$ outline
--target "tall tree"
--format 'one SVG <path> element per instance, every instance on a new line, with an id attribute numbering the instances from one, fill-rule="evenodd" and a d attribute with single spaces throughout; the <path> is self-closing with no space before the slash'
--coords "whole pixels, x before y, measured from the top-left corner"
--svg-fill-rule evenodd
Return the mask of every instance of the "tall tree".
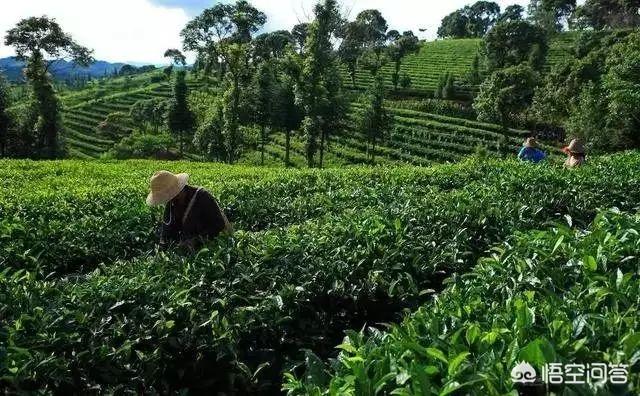
<path id="1" fill-rule="evenodd" d="M 469 19 L 464 9 L 460 10 L 457 10 L 444 17 L 437 32 L 439 38 L 463 38 L 471 36 L 468 29 Z"/>
<path id="2" fill-rule="evenodd" d="M 481 86 L 480 92 L 474 103 L 474 107 L 478 113 L 478 117 L 481 121 L 497 123 L 506 127 L 516 119 L 520 113 L 531 105 L 534 97 L 535 89 L 537 85 L 538 77 L 537 73 L 528 65 L 523 64 L 495 71 Z"/>
<path id="3" fill-rule="evenodd" d="M 275 32 L 264 33 L 256 37 L 252 42 L 252 47 L 253 57 L 255 61 L 259 61 L 268 60 L 274 58 L 278 59 L 284 57 L 286 52 L 286 48 L 294 44 L 294 39 L 290 32 L 284 30 L 274 31 Z"/>
<path id="4" fill-rule="evenodd" d="M 184 151 L 184 143 L 187 134 L 192 133 L 195 125 L 195 117 L 189 108 L 187 99 L 188 95 L 188 90 L 186 82 L 186 72 L 180 69 L 176 74 L 173 90 L 173 97 L 169 104 L 169 109 L 167 115 L 167 122 L 170 132 L 178 137 L 180 154 L 182 155 Z"/>
<path id="5" fill-rule="evenodd" d="M 305 44 L 304 64 L 298 89 L 299 99 L 303 105 L 305 116 L 303 123 L 303 130 L 307 138 L 306 149 L 307 161 L 310 167 L 316 166 L 315 157 L 318 150 L 324 150 L 324 143 L 328 135 L 328 127 L 324 120 L 336 110 L 331 108 L 330 101 L 337 96 L 332 96 L 330 92 L 335 89 L 336 85 L 327 83 L 327 77 L 338 78 L 339 74 L 336 66 L 331 39 L 341 20 L 336 0 L 324 0 L 324 2 L 316 5 L 314 11 L 316 19 L 310 25 L 308 38 Z M 322 139 L 318 146 L 318 138 Z"/>
<path id="6" fill-rule="evenodd" d="M 206 9 L 199 15 L 189 22 L 181 32 L 184 50 L 194 51 L 198 54 L 199 64 L 205 70 L 213 70 L 214 66 L 218 68 L 220 79 L 225 75 L 224 65 L 218 64 L 224 56 L 224 47 L 233 44 L 248 44 L 251 40 L 252 34 L 258 31 L 266 22 L 266 15 L 244 0 L 240 0 L 234 4 L 220 3 L 210 8 Z"/>
<path id="7" fill-rule="evenodd" d="M 375 163 L 376 149 L 377 144 L 389 131 L 392 125 L 393 120 L 392 116 L 388 113 L 384 106 L 384 101 L 385 89 L 384 82 L 381 76 L 378 76 L 370 87 L 367 93 L 365 103 L 365 109 L 360 120 L 358 127 L 359 131 L 367 138 L 367 155 L 372 164 Z"/>
<path id="8" fill-rule="evenodd" d="M 392 76 L 392 80 L 395 90 L 397 90 L 400 77 L 400 72 L 403 58 L 410 54 L 419 52 L 420 48 L 419 43 L 419 39 L 414 35 L 412 31 L 406 31 L 401 35 L 397 34 L 397 31 L 391 31 L 388 35 L 391 43 L 388 49 L 389 57 L 394 64 L 394 72 Z"/>
<path id="9" fill-rule="evenodd" d="M 63 152 L 63 146 L 60 141 L 62 127 L 59 101 L 48 73 L 48 69 L 55 59 L 69 59 L 82 66 L 87 66 L 94 60 L 91 56 L 92 51 L 76 43 L 69 34 L 65 33 L 55 20 L 44 17 L 31 17 L 20 21 L 14 28 L 8 31 L 5 37 L 5 45 L 13 46 L 19 59 L 28 61 L 25 73 L 31 89 L 30 110 L 35 116 L 25 118 L 31 121 L 35 121 L 35 125 L 29 127 L 25 126 L 23 130 L 32 130 L 34 134 L 34 140 L 33 155 L 44 158 L 54 158 L 60 156 Z"/>
<path id="10" fill-rule="evenodd" d="M 384 50 L 386 46 L 388 25 L 386 20 L 378 10 L 370 9 L 359 13 L 354 22 L 359 25 L 362 36 L 362 44 L 364 51 L 360 58 L 360 62 L 365 69 L 369 70 L 372 76 L 376 77 L 379 71 L 387 60 L 384 57 Z"/>
<path id="11" fill-rule="evenodd" d="M 549 33 L 560 32 L 567 23 L 570 16 L 572 15 L 576 8 L 576 0 L 531 0 L 528 7 L 529 19 L 535 24 L 546 30 Z"/>
<path id="12" fill-rule="evenodd" d="M 277 125 L 285 130 L 285 164 L 287 167 L 291 166 L 290 158 L 291 136 L 294 130 L 298 130 L 301 126 L 304 115 L 303 110 L 296 101 L 296 86 L 301 86 L 302 68 L 302 59 L 295 51 L 289 51 L 287 55 L 281 62 L 281 67 L 282 71 L 278 94 L 279 111 L 277 119 Z"/>
<path id="13" fill-rule="evenodd" d="M 224 51 L 225 57 L 225 61 L 228 66 L 228 71 L 225 79 L 226 89 L 223 95 L 223 130 L 227 160 L 230 163 L 234 163 L 240 154 L 242 139 L 240 131 L 242 89 L 241 85 L 246 76 L 247 71 L 246 67 L 248 56 L 248 48 L 246 44 L 231 44 L 226 46 Z"/>
<path id="14" fill-rule="evenodd" d="M 2 74 L 0 74 L 0 157 L 5 157 L 7 154 L 6 150 L 7 142 L 11 120 L 8 112 L 9 104 L 9 86 L 6 80 Z"/>
<path id="15" fill-rule="evenodd" d="M 294 26 L 291 33 L 295 41 L 296 47 L 298 50 L 298 54 L 303 54 L 304 46 L 308 36 L 309 24 L 307 23 L 299 23 Z"/>
<path id="16" fill-rule="evenodd" d="M 34 125 L 21 127 L 23 131 L 32 130 L 34 135 L 33 141 L 35 145 L 32 155 L 47 158 L 54 158 L 59 156 L 64 152 L 60 139 L 62 127 L 59 101 L 48 73 L 49 66 L 57 59 L 69 59 L 82 66 L 88 66 L 93 60 L 92 51 L 76 43 L 69 34 L 65 33 L 55 20 L 44 17 L 32 17 L 19 21 L 16 26 L 8 31 L 5 37 L 5 45 L 14 47 L 18 59 L 28 61 L 25 73 L 31 89 L 30 110 L 35 116 L 25 118 L 31 122 L 36 121 Z"/>
<path id="17" fill-rule="evenodd" d="M 265 14 L 251 5 L 247 0 L 238 0 L 231 10 L 230 20 L 235 28 L 232 36 L 234 43 L 239 43 L 246 44 L 250 42 L 253 34 L 259 31 L 262 26 L 266 23 L 267 18 Z"/>
<path id="18" fill-rule="evenodd" d="M 584 4 L 578 7 L 576 12 L 577 22 L 580 27 L 589 27 L 598 30 L 610 28 L 609 29 L 636 27 L 640 26 L 640 1 L 636 0 L 587 0 Z"/>
<path id="19" fill-rule="evenodd" d="M 277 91 L 275 71 L 274 65 L 272 61 L 268 60 L 260 63 L 254 77 L 253 86 L 254 98 L 256 103 L 255 110 L 255 121 L 260 126 L 261 136 L 260 142 L 261 150 L 261 165 L 264 165 L 265 149 L 269 131 L 274 124 L 276 105 Z"/>
<path id="20" fill-rule="evenodd" d="M 499 69 L 520 64 L 524 62 L 533 61 L 532 67 L 538 70 L 544 65 L 544 61 L 548 50 L 547 38 L 544 29 L 524 21 L 510 21 L 496 24 L 487 34 L 484 41 L 484 54 L 487 60 L 487 65 L 490 72 Z"/>
<path id="21" fill-rule="evenodd" d="M 179 50 L 177 49 L 169 49 L 164 52 L 164 57 L 170 59 L 175 66 L 179 65 L 186 66 L 186 63 L 187 64 L 185 55 Z"/>
<path id="22" fill-rule="evenodd" d="M 636 32 L 630 36 L 625 42 L 615 45 L 606 61 L 609 70 L 604 79 L 604 87 L 609 93 L 608 121 L 618 146 L 624 148 L 640 148 L 640 33 Z"/>
<path id="23" fill-rule="evenodd" d="M 438 30 L 438 36 L 442 38 L 457 38 L 480 37 L 484 36 L 497 21 L 500 15 L 500 8 L 498 4 L 494 2 L 484 1 L 479 1 L 471 5 L 457 10 L 446 16 L 442 21 L 441 25 Z"/>
<path id="24" fill-rule="evenodd" d="M 469 32 L 472 37 L 483 37 L 497 21 L 500 15 L 500 7 L 496 2 L 482 1 L 478 1 L 469 7 L 468 13 L 469 19 Z"/>
<path id="25" fill-rule="evenodd" d="M 347 22 L 340 28 L 339 35 L 342 40 L 337 53 L 341 61 L 346 67 L 350 76 L 354 90 L 356 87 L 356 76 L 358 68 L 358 61 L 362 55 L 364 50 L 363 45 L 363 39 L 362 26 L 354 21 L 352 22 Z"/>
<path id="26" fill-rule="evenodd" d="M 504 11 L 499 17 L 497 23 L 502 22 L 519 21 L 524 19 L 524 15 L 525 11 L 524 7 L 518 4 L 514 4 L 507 7 Z"/>
<path id="27" fill-rule="evenodd" d="M 129 113 L 132 120 L 138 127 L 144 127 L 149 126 L 157 133 L 160 127 L 161 127 L 165 120 L 167 112 L 167 108 L 169 104 L 166 99 L 160 98 L 153 98 L 155 99 L 142 100 L 135 102 L 131 108 Z"/>
<path id="28" fill-rule="evenodd" d="M 225 145 L 223 104 L 218 98 L 207 111 L 203 121 L 198 128 L 194 136 L 193 144 L 210 159 L 217 161 L 223 161 L 227 160 L 227 155 Z"/>

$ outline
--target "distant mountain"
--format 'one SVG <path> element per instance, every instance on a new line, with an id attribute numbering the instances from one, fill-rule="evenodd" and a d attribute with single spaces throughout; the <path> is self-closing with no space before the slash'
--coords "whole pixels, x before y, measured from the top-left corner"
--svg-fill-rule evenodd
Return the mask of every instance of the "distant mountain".
<path id="1" fill-rule="evenodd" d="M 57 60 L 50 66 L 49 71 L 54 78 L 58 80 L 63 80 L 72 79 L 78 77 L 84 77 L 91 76 L 92 78 L 101 77 L 119 72 L 124 63 L 112 63 L 104 61 L 96 61 L 88 67 L 83 67 L 79 66 L 73 62 L 69 62 L 64 60 Z M 23 80 L 23 71 L 25 63 L 12 57 L 0 58 L 0 72 L 11 81 L 19 81 Z"/>

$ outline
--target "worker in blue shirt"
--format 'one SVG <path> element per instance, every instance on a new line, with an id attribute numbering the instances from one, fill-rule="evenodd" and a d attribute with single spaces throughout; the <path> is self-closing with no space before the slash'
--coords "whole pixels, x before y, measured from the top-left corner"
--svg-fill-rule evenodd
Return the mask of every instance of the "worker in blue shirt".
<path id="1" fill-rule="evenodd" d="M 537 147 L 537 143 L 535 138 L 531 137 L 526 139 L 518 155 L 518 159 L 522 161 L 530 162 L 534 163 L 538 163 L 544 160 L 546 156 L 545 152 L 541 150 Z"/>

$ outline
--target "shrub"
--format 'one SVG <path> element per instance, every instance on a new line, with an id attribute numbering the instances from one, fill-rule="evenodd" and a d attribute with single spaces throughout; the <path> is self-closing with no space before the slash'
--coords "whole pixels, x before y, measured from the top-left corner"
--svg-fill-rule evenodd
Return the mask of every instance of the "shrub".
<path id="1" fill-rule="evenodd" d="M 157 159 L 166 159 L 175 158 L 170 149 L 173 144 L 173 140 L 171 136 L 166 133 L 154 134 L 150 134 L 135 132 L 124 138 L 118 143 L 106 154 L 107 158 L 122 159 L 130 159 L 137 158 L 142 159 L 146 158 Z"/>
<path id="2" fill-rule="evenodd" d="M 412 84 L 412 80 L 410 76 L 406 73 L 402 75 L 399 82 L 401 88 L 406 89 L 410 88 Z"/>

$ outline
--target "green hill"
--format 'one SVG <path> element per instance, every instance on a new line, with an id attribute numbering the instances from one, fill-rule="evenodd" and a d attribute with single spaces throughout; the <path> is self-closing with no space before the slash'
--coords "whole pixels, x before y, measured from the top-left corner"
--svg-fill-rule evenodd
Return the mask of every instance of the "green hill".
<path id="1" fill-rule="evenodd" d="M 501 126 L 408 109 L 403 101 L 388 101 L 388 107 L 394 118 L 393 131 L 377 146 L 377 164 L 402 164 L 425 165 L 439 162 L 456 161 L 471 154 L 479 147 L 485 147 L 489 153 L 500 155 L 514 152 L 529 132 L 511 129 L 505 134 Z M 79 159 L 97 158 L 111 148 L 115 143 L 112 139 L 97 134 L 96 128 L 110 113 L 119 112 L 128 114 L 131 107 L 138 100 L 170 97 L 171 87 L 166 81 L 141 88 L 136 88 L 80 103 L 67 108 L 64 113 L 65 137 L 70 155 Z M 354 129 L 363 107 L 357 102 L 353 102 L 349 112 L 346 130 L 331 137 L 325 160 L 328 167 L 368 163 L 366 139 Z M 271 134 L 266 148 L 267 164 L 273 166 L 283 166 L 285 157 L 285 134 L 280 131 Z M 306 165 L 304 142 L 301 136 L 294 133 L 290 158 L 292 166 L 302 167 Z M 239 161 L 244 164 L 255 165 L 260 163 L 260 153 L 250 149 Z M 188 83 L 193 91 L 202 86 L 193 80 Z"/>
<path id="2" fill-rule="evenodd" d="M 501 155 L 515 151 L 528 131 L 510 130 L 505 134 L 499 126 L 403 108 L 403 103 L 390 101 L 389 106 L 395 119 L 393 130 L 379 146 L 377 164 L 403 164 L 426 165 L 436 162 L 456 161 L 474 152 L 477 147 L 485 147 L 488 152 Z M 168 98 L 171 94 L 170 83 L 161 79 L 156 73 L 128 78 L 119 78 L 107 81 L 90 89 L 69 93 L 62 97 L 65 105 L 64 120 L 68 148 L 70 156 L 82 159 L 97 158 L 111 148 L 115 143 L 112 138 L 96 135 L 96 128 L 110 113 L 117 112 L 128 114 L 132 105 L 138 100 L 156 98 Z M 413 87 L 407 92 L 421 95 L 434 90 L 442 73 L 449 71 L 460 79 L 468 73 L 481 42 L 477 39 L 441 40 L 423 43 L 420 53 L 405 58 L 401 71 L 411 76 Z M 361 109 L 359 103 L 352 103 L 346 131 L 332 137 L 324 160 L 328 166 L 339 166 L 368 163 L 365 139 L 354 130 Z M 266 150 L 268 164 L 272 166 L 283 166 L 285 156 L 285 137 L 283 132 L 275 132 L 270 137 Z M 575 34 L 564 33 L 553 39 L 550 48 L 548 67 L 560 61 L 567 53 L 567 48 L 575 38 Z M 303 138 L 293 135 L 290 159 L 293 166 L 302 166 L 306 163 Z M 252 165 L 261 163 L 260 154 L 250 150 L 241 157 L 240 163 Z M 358 71 L 356 82 L 358 89 L 365 89 L 372 80 L 366 71 Z M 391 86 L 391 65 L 387 65 L 382 72 Z M 351 84 L 347 71 L 343 69 L 344 86 L 349 88 Z M 203 87 L 201 83 L 190 80 L 189 85 L 193 91 Z M 457 92 L 468 93 L 478 87 L 459 87 Z"/>
<path id="3" fill-rule="evenodd" d="M 404 60 L 401 69 L 401 75 L 406 74 L 412 79 L 412 85 L 410 91 L 421 93 L 432 92 L 436 88 L 441 75 L 448 71 L 459 79 L 465 76 L 471 69 L 472 64 L 481 43 L 480 39 L 459 39 L 457 40 L 442 40 L 422 43 L 419 53 L 410 55 Z M 366 88 L 371 82 L 370 73 L 364 70 L 357 70 L 356 87 L 360 89 Z M 392 87 L 391 78 L 393 71 L 393 65 L 388 64 L 381 70 L 390 87 Z M 351 79 L 344 68 L 342 75 L 346 86 L 352 86 Z M 464 91 L 469 91 L 465 88 L 460 89 Z"/>
<path id="4" fill-rule="evenodd" d="M 65 138 L 70 156 L 79 159 L 97 158 L 111 148 L 116 142 L 106 137 L 97 135 L 96 128 L 111 113 L 120 112 L 128 115 L 131 108 L 137 101 L 156 98 L 170 98 L 172 89 L 169 82 L 157 82 L 149 83 L 149 76 L 145 76 L 148 83 L 123 86 L 124 85 L 112 85 L 109 92 L 106 88 L 101 88 L 77 92 L 62 98 L 66 106 L 63 116 L 65 131 Z M 189 84 L 191 89 L 197 89 L 200 85 L 192 80 Z M 105 91 L 111 94 L 105 95 Z"/>
<path id="5" fill-rule="evenodd" d="M 401 69 L 401 75 L 406 74 L 412 79 L 412 86 L 403 92 L 411 94 L 430 95 L 437 87 L 440 77 L 448 72 L 455 76 L 458 82 L 457 93 L 467 95 L 477 88 L 463 85 L 461 81 L 470 73 L 474 59 L 482 43 L 482 39 L 448 39 L 422 43 L 419 53 L 410 55 L 404 60 Z M 548 70 L 568 55 L 568 50 L 578 35 L 574 32 L 565 32 L 555 36 L 550 40 L 548 57 L 545 69 Z M 358 70 L 356 80 L 356 89 L 364 89 L 369 86 L 372 80 L 368 71 Z M 393 65 L 388 64 L 383 67 L 382 72 L 389 87 L 392 87 L 392 75 Z M 342 76 L 347 87 L 353 87 L 351 79 L 346 69 L 342 67 Z"/>

